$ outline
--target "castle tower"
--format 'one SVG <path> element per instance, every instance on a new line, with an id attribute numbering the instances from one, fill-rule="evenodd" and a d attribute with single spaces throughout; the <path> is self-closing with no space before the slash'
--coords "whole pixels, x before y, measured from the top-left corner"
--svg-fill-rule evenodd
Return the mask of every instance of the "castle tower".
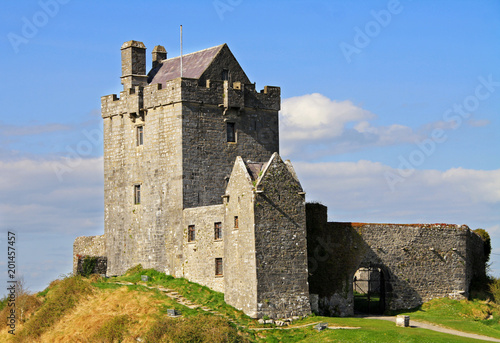
<path id="1" fill-rule="evenodd" d="M 105 214 L 105 234 L 108 275 L 121 274 L 131 267 L 140 263 L 145 267 L 155 268 L 175 276 L 186 276 L 186 259 L 185 242 L 188 223 L 184 210 L 207 206 L 221 206 L 224 192 L 236 157 L 241 156 L 246 160 L 266 161 L 279 150 L 278 113 L 280 106 L 280 88 L 266 86 L 261 92 L 257 92 L 228 47 L 224 44 L 183 56 L 183 78 L 180 77 L 180 58 L 166 59 L 166 50 L 158 45 L 153 51 L 153 69 L 146 75 L 145 47 L 142 42 L 130 41 L 122 45 L 122 83 L 124 88 L 119 97 L 112 95 L 102 97 L 102 114 L 104 126 Z"/>

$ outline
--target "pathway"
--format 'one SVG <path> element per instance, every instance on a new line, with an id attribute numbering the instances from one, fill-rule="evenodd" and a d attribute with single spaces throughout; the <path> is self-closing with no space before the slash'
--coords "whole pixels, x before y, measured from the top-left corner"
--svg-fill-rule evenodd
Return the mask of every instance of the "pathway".
<path id="1" fill-rule="evenodd" d="M 412 320 L 410 315 L 410 326 L 413 328 L 422 328 L 453 335 L 475 339 L 496 342 L 500 342 L 500 339 L 498 339 L 486 336 L 464 332 L 456 330 L 450 329 L 435 325 Z M 395 322 L 397 317 L 389 316 L 364 316 L 361 318 L 372 319 L 385 320 Z"/>

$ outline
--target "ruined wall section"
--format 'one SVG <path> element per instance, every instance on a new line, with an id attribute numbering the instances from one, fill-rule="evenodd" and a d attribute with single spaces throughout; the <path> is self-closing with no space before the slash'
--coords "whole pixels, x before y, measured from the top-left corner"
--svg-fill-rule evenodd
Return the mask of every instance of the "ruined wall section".
<path id="1" fill-rule="evenodd" d="M 470 231 L 467 241 L 467 255 L 466 262 L 467 260 L 466 268 L 468 277 L 467 282 L 469 285 L 475 281 L 480 282 L 484 282 L 487 277 L 486 273 L 487 253 L 485 250 L 485 243 L 481 237 L 474 232 Z"/>
<path id="2" fill-rule="evenodd" d="M 352 280 L 354 274 L 362 260 L 363 256 L 368 252 L 368 247 L 360 236 L 348 225 L 335 225 L 327 222 L 327 207 L 317 203 L 307 203 L 306 208 L 307 246 L 309 277 L 309 293 L 318 297 L 318 314 L 329 316 L 352 316 L 354 312 Z"/>
<path id="3" fill-rule="evenodd" d="M 345 316 L 353 314 L 352 285 L 354 274 L 359 267 L 376 267 L 381 269 L 385 279 L 386 299 L 385 308 L 389 310 L 408 309 L 416 307 L 429 300 L 442 297 L 464 298 L 468 297 L 471 278 L 474 273 L 472 269 L 484 270 L 484 266 L 479 262 L 482 254 L 479 252 L 481 244 L 467 226 L 461 226 L 445 224 L 374 224 L 352 223 L 325 223 L 326 207 L 318 204 L 308 204 L 308 232 L 309 240 L 308 247 L 311 293 L 319 295 L 320 314 Z"/>
<path id="4" fill-rule="evenodd" d="M 215 258 L 224 258 L 224 244 L 225 238 L 223 234 L 221 239 L 215 239 L 215 223 L 222 223 L 224 219 L 224 209 L 223 205 L 217 205 L 186 209 L 183 212 L 183 260 L 183 276 L 189 280 L 206 286 L 218 292 L 224 292 L 224 274 L 220 275 L 216 275 Z M 188 240 L 188 225 L 194 225 L 195 229 L 195 239 L 191 241 Z"/>
<path id="5" fill-rule="evenodd" d="M 224 220 L 223 224 L 224 240 L 224 269 L 225 291 L 224 300 L 229 304 L 243 311 L 252 318 L 258 318 L 257 299 L 257 283 L 255 254 L 254 187 L 241 157 L 237 157 L 234 166 L 224 198 Z M 238 217 L 237 224 L 234 217 Z"/>
<path id="6" fill-rule="evenodd" d="M 387 308 L 392 310 L 417 307 L 423 302 L 436 298 L 452 296 L 458 298 L 468 297 L 469 285 L 469 278 L 466 268 L 468 262 L 467 241 L 471 230 L 465 226 L 442 224 L 414 224 L 410 225 L 394 224 L 352 224 L 353 229 L 357 231 L 370 248 L 369 253 L 364 258 L 365 262 L 375 259 L 375 263 L 379 262 L 384 266 L 391 293 L 387 300 Z"/>
<path id="7" fill-rule="evenodd" d="M 105 238 L 104 234 L 99 236 L 81 236 L 76 238 L 73 245 L 73 275 L 77 275 L 78 265 L 78 260 L 86 256 L 99 257 L 102 261 L 107 257 L 106 249 Z"/>
<path id="8" fill-rule="evenodd" d="M 305 204 L 304 193 L 300 184 L 287 166 L 278 155 L 274 153 L 256 184 L 256 195 L 254 207 L 255 215 L 255 244 L 257 275 L 257 301 L 259 317 L 268 316 L 272 318 L 282 318 L 306 315 L 311 313 L 309 298 Z"/>

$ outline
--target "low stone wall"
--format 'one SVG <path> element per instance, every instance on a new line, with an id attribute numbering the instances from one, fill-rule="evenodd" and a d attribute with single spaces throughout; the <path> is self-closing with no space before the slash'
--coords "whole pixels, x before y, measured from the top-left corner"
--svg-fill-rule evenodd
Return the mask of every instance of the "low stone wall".
<path id="1" fill-rule="evenodd" d="M 77 237 L 74 242 L 73 247 L 73 273 L 75 276 L 78 272 L 79 262 L 83 257 L 88 256 L 99 257 L 97 265 L 101 274 L 105 273 L 105 269 L 102 273 L 104 260 L 105 258 L 107 264 L 105 240 L 105 235 L 98 236 L 85 236 Z"/>
<path id="2" fill-rule="evenodd" d="M 102 275 L 103 273 L 105 276 L 107 269 L 107 257 L 99 256 L 90 256 L 92 258 L 96 258 L 95 263 L 93 268 L 90 274 L 98 274 Z M 76 273 L 78 275 L 84 274 L 84 266 L 85 260 L 88 256 L 81 256 L 79 257 L 77 256 L 78 259 Z"/>
<path id="3" fill-rule="evenodd" d="M 481 239 L 466 226 L 443 224 L 377 224 L 355 223 L 334 223 L 326 221 L 326 207 L 318 204 L 308 204 L 307 211 L 309 276 L 310 292 L 319 296 L 319 314 L 347 316 L 354 314 L 353 299 L 353 276 L 359 268 L 376 268 L 381 274 L 384 303 L 385 310 L 411 309 L 433 298 L 445 297 L 467 298 L 472 277 L 483 274 L 485 269 L 483 244 Z"/>

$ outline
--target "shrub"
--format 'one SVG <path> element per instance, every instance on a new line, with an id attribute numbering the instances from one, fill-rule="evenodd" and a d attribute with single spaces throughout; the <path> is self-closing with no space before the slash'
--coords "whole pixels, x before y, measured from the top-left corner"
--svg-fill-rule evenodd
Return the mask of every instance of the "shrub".
<path id="1" fill-rule="evenodd" d="M 92 273 L 93 274 L 95 267 L 97 263 L 97 257 L 93 256 L 85 256 L 83 260 L 82 266 L 82 270 L 81 275 L 85 277 L 89 277 Z"/>
<path id="2" fill-rule="evenodd" d="M 500 304 L 500 279 L 494 278 L 491 279 L 489 286 L 489 290 L 493 299 L 496 304 Z"/>
<path id="3" fill-rule="evenodd" d="M 478 229 L 472 231 L 474 232 L 480 236 L 484 242 L 484 246 L 485 262 L 488 262 L 489 260 L 492 249 L 491 244 L 491 239 L 487 231 L 483 230 L 485 229 L 478 228 Z"/>

